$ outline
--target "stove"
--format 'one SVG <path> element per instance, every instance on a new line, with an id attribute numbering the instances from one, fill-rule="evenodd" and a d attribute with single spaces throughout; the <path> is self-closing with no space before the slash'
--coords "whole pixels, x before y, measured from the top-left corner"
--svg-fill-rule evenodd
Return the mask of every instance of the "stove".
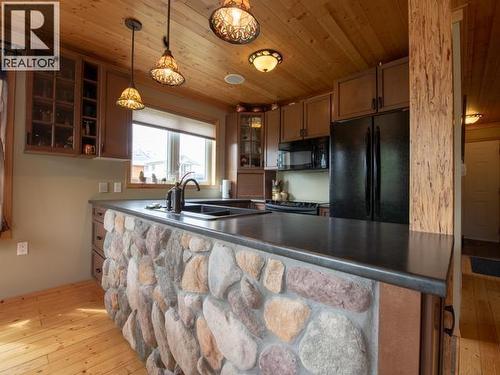
<path id="1" fill-rule="evenodd" d="M 319 205 L 318 203 L 305 202 L 277 201 L 266 201 L 266 210 L 280 212 L 297 213 L 301 214 L 314 215 L 318 215 Z"/>

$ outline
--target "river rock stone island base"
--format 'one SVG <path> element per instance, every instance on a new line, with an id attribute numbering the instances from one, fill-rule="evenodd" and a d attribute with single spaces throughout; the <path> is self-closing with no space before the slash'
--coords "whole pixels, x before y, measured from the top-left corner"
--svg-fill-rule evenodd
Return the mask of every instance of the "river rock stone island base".
<path id="1" fill-rule="evenodd" d="M 224 375 L 243 374 L 289 375 L 300 374 L 346 374 L 359 375 L 376 373 L 378 315 L 377 282 L 329 270 L 199 235 L 172 227 L 151 222 L 108 209 L 105 216 L 104 224 L 107 232 L 104 245 L 106 258 L 103 269 L 102 287 L 105 291 L 105 306 L 109 315 L 122 330 L 123 335 L 130 345 L 146 363 L 148 374 L 220 374 Z"/>

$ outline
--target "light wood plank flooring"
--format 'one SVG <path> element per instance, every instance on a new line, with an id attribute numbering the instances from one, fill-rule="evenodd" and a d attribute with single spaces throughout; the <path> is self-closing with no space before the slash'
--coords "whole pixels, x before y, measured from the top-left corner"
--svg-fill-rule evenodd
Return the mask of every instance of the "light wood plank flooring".
<path id="1" fill-rule="evenodd" d="M 87 281 L 0 302 L 0 375 L 37 374 L 57 375 L 90 374 L 111 374 L 115 375 L 128 374 L 147 374 L 144 365 L 123 338 L 120 331 L 108 317 L 103 305 L 103 292 L 95 281 Z"/>
<path id="2" fill-rule="evenodd" d="M 463 256 L 462 261 L 462 270 L 463 274 L 462 285 L 462 300 L 460 330 L 461 335 L 460 342 L 460 375 L 500 375 L 500 278 L 476 274 L 471 271 L 469 256 Z"/>

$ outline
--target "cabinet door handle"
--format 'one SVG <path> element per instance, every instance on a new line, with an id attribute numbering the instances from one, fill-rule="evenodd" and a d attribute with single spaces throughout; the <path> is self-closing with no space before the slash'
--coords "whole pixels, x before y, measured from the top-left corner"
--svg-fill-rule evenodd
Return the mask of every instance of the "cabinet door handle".
<path id="1" fill-rule="evenodd" d="M 378 107 L 379 109 L 383 108 L 383 99 L 380 95 L 378 98 Z"/>
<path id="2" fill-rule="evenodd" d="M 96 238 L 98 241 L 102 241 L 103 239 L 103 237 L 101 236 L 96 236 Z"/>
<path id="3" fill-rule="evenodd" d="M 448 305 L 444 307 L 444 311 L 450 313 L 452 317 L 452 327 L 450 328 L 445 328 L 443 329 L 444 333 L 445 333 L 450 336 L 453 336 L 453 334 L 455 327 L 455 315 L 453 305 Z"/>
<path id="4" fill-rule="evenodd" d="M 377 108 L 377 102 L 376 98 L 373 98 L 372 101 L 372 110 L 376 110 Z"/>

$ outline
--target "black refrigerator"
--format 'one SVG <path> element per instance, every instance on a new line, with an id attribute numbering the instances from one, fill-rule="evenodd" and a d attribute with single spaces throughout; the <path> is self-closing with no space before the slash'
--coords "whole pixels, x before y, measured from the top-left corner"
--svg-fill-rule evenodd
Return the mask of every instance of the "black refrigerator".
<path id="1" fill-rule="evenodd" d="M 330 168 L 330 216 L 335 217 L 398 223 L 409 223 L 409 111 L 406 110 L 340 122 L 334 122 L 331 127 Z"/>

